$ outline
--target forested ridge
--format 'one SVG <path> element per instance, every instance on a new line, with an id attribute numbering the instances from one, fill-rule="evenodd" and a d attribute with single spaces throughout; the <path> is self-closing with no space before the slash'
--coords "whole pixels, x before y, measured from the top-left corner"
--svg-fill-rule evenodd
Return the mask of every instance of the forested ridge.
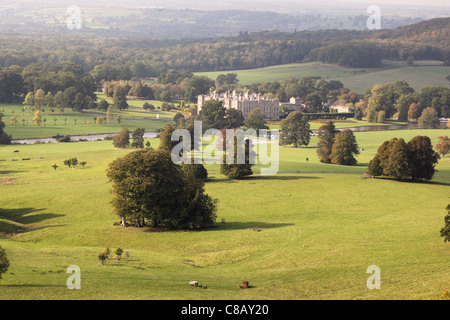
<path id="1" fill-rule="evenodd" d="M 131 78 L 157 77 L 171 69 L 194 72 L 203 71 L 220 71 L 259 68 L 273 65 L 311 61 L 321 61 L 327 63 L 336 63 L 346 67 L 377 67 L 382 59 L 396 59 L 405 60 L 410 56 L 417 60 L 429 60 L 450 61 L 450 18 L 439 18 L 392 30 L 362 31 L 329 30 L 288 32 L 269 31 L 252 33 L 242 32 L 237 36 L 196 40 L 191 39 L 175 40 L 127 39 L 86 35 L 80 32 L 54 32 L 41 35 L 35 34 L 4 34 L 0 36 L 0 66 L 4 68 L 13 65 L 24 67 L 33 64 L 39 65 L 69 61 L 81 67 L 86 73 L 90 72 L 98 80 L 95 69 L 100 70 L 108 66 L 123 65 L 128 76 L 124 79 L 113 78 L 107 80 L 127 80 Z"/>

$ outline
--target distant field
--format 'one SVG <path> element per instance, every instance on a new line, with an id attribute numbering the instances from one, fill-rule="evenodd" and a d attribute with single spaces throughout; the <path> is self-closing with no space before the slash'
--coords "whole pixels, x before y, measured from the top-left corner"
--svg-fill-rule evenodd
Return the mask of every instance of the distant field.
<path id="1" fill-rule="evenodd" d="M 415 66 L 409 67 L 403 62 L 393 61 L 383 61 L 383 65 L 381 68 L 369 69 L 371 68 L 361 69 L 345 68 L 335 65 L 323 64 L 319 62 L 315 62 L 303 63 L 280 65 L 257 69 L 214 72 L 204 72 L 195 74 L 207 76 L 215 80 L 219 74 L 233 73 L 237 73 L 241 85 L 245 85 L 257 83 L 272 82 L 278 80 L 286 80 L 291 77 L 299 78 L 308 76 L 321 78 L 328 81 L 333 80 L 340 80 L 347 87 L 360 93 L 364 93 L 365 88 L 372 87 L 376 84 L 381 84 L 398 80 L 403 80 L 408 82 L 413 88 L 418 89 L 422 86 L 427 85 L 442 86 L 446 87 L 450 83 L 444 78 L 450 74 L 450 67 L 446 67 L 440 66 L 441 62 L 435 61 L 417 61 Z"/>
<path id="2" fill-rule="evenodd" d="M 359 165 L 352 167 L 322 164 L 317 159 L 314 136 L 308 148 L 280 147 L 280 171 L 275 176 L 260 176 L 258 167 L 253 177 L 242 180 L 229 180 L 219 173 L 218 165 L 207 165 L 210 178 L 205 187 L 208 194 L 219 200 L 218 220 L 214 227 L 198 231 L 174 231 L 156 232 L 149 228 L 125 228 L 112 225 L 120 219 L 112 214 L 110 185 L 105 175 L 105 169 L 111 161 L 132 151 L 114 149 L 111 141 L 85 142 L 37 145 L 0 146 L 0 222 L 0 243 L 7 253 L 11 266 L 0 282 L 0 299 L 185 299 L 189 300 L 328 299 L 430 299 L 439 297 L 443 289 L 450 288 L 449 243 L 444 243 L 438 232 L 444 223 L 445 207 L 449 202 L 450 156 L 440 160 L 435 178 L 430 183 L 411 183 L 380 179 L 363 179 L 362 174 L 375 154 L 375 149 L 386 139 L 403 137 L 407 141 L 416 135 L 429 135 L 435 145 L 438 136 L 449 134 L 446 130 L 399 130 L 355 133 L 358 143 L 364 149 L 358 157 Z M 102 266 L 96 257 L 108 246 L 114 251 L 118 246 L 129 251 L 131 256 L 118 261 L 113 257 Z M 381 268 L 381 290 L 370 290 L 366 287 L 367 269 L 372 264 Z M 70 290 L 65 286 L 69 275 L 65 271 L 72 264 L 81 268 L 81 290 Z M 85 168 L 69 169 L 63 165 L 63 159 L 74 157 L 88 162 Z M 189 286 L 192 279 L 208 287 L 204 289 Z M 236 287 L 249 280 L 250 288 L 244 291 Z M 158 147 L 158 139 L 150 139 L 152 147 Z M 14 158 L 30 158 L 29 161 L 10 161 Z"/>
<path id="3" fill-rule="evenodd" d="M 128 100 L 129 108 L 125 110 L 113 109 L 113 120 L 110 122 L 105 122 L 101 124 L 96 124 L 95 117 L 106 117 L 106 112 L 94 109 L 81 112 L 75 112 L 68 108 L 61 113 L 58 109 L 53 112 L 47 110 L 42 114 L 42 118 L 47 120 L 38 127 L 34 126 L 32 121 L 34 112 L 27 111 L 23 112 L 22 105 L 0 105 L 0 110 L 4 115 L 3 120 L 6 125 L 5 131 L 15 139 L 40 138 L 52 137 L 58 133 L 62 135 L 77 135 L 107 133 L 115 133 L 120 131 L 122 127 L 126 127 L 132 130 L 143 127 L 148 131 L 155 131 L 165 126 L 168 122 L 172 121 L 175 112 L 155 111 L 150 111 L 142 109 L 142 105 L 146 102 L 152 103 L 156 107 L 161 106 L 161 101 L 147 100 Z M 19 122 L 16 126 L 13 126 L 10 120 L 14 110 Z M 115 117 L 121 116 L 121 122 L 117 123 Z M 99 99 L 104 98 L 102 94 L 98 94 Z M 108 102 L 112 103 L 112 99 L 108 98 Z"/>

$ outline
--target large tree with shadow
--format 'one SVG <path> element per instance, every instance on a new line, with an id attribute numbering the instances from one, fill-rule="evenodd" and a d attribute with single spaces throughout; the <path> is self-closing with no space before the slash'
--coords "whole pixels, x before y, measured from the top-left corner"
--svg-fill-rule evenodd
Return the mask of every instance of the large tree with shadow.
<path id="1" fill-rule="evenodd" d="M 182 228 L 197 229 L 213 224 L 216 218 L 216 201 L 204 193 L 204 182 L 196 178 L 192 172 L 187 172 L 172 162 L 170 151 L 163 149 L 155 150 L 138 150 L 115 160 L 110 164 L 107 170 L 107 176 L 113 183 L 113 197 L 112 204 L 114 213 L 120 217 L 123 225 L 127 223 L 141 227 L 148 222 L 154 227 Z"/>

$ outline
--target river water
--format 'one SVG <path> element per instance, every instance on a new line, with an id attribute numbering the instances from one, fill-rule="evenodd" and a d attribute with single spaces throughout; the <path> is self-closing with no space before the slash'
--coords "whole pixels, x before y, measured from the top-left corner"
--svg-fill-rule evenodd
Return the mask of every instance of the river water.
<path id="1" fill-rule="evenodd" d="M 117 133 L 106 133 L 104 134 L 97 134 L 81 135 L 77 135 L 71 136 L 71 141 L 76 141 L 83 140 L 92 141 L 103 140 L 106 138 L 111 138 L 115 135 L 117 135 Z M 10 142 L 13 144 L 25 144 L 46 143 L 57 143 L 57 140 L 53 138 L 33 138 L 31 139 L 14 139 Z M 159 134 L 156 132 L 145 132 L 144 137 L 145 138 L 154 138 Z"/>
<path id="2" fill-rule="evenodd" d="M 349 129 L 356 132 L 371 131 L 395 130 L 410 129 L 417 129 L 418 127 L 417 123 L 408 123 L 406 124 L 377 125 L 368 126 L 364 126 L 344 128 L 338 129 L 340 130 Z M 87 140 L 88 141 L 104 140 L 106 138 L 112 137 L 118 133 L 107 133 L 105 134 L 101 134 L 79 135 L 71 136 L 71 141 Z M 57 143 L 56 139 L 52 138 L 38 138 L 34 139 L 13 139 L 11 144 L 24 144 L 47 143 Z M 147 132 L 144 134 L 144 138 L 154 138 L 159 134 L 156 132 Z M 317 133 L 317 129 L 312 132 Z"/>

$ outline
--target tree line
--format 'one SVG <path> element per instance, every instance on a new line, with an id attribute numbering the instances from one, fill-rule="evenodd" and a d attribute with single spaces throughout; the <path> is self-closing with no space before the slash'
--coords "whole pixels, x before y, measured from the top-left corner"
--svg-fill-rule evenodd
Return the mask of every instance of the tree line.
<path id="1" fill-rule="evenodd" d="M 447 40 L 450 19 L 436 19 L 394 30 L 384 31 L 325 30 L 289 32 L 270 31 L 241 34 L 237 36 L 197 40 L 190 39 L 170 40 L 151 40 L 92 37 L 85 35 L 69 35 L 56 32 L 50 35 L 44 35 L 40 42 L 30 35 L 2 35 L 3 46 L 0 50 L 0 67 L 55 64 L 65 61 L 70 61 L 80 66 L 85 73 L 89 73 L 97 82 L 102 81 L 140 79 L 148 77 L 158 77 L 170 70 L 187 70 L 187 72 L 218 71 L 258 68 L 274 65 L 308 61 L 320 61 L 338 63 L 344 66 L 365 67 L 378 66 L 381 59 L 397 59 L 406 61 L 411 55 L 415 59 L 450 61 L 450 47 Z M 21 46 L 15 45 L 20 40 Z"/>

